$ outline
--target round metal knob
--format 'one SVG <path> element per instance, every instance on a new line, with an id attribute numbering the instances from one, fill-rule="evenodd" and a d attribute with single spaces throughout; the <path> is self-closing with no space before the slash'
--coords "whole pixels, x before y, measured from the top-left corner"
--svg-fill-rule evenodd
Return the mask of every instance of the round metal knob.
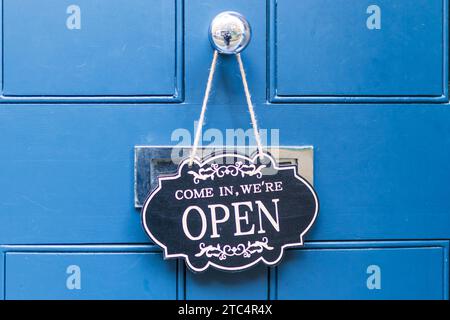
<path id="1" fill-rule="evenodd" d="M 237 54 L 246 48 L 250 41 L 251 35 L 251 29 L 247 20 L 240 13 L 229 11 L 221 13 L 214 18 L 210 26 L 210 39 L 212 46 L 222 54 Z"/>

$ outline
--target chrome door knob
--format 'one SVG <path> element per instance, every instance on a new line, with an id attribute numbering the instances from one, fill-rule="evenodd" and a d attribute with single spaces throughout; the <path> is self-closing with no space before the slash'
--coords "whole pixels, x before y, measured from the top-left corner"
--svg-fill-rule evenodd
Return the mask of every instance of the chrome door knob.
<path id="1" fill-rule="evenodd" d="M 211 44 L 219 53 L 226 54 L 237 54 L 246 48 L 250 41 L 251 35 L 251 29 L 249 24 L 245 17 L 236 12 L 227 11 L 219 14 L 215 17 L 211 23 L 209 32 Z"/>

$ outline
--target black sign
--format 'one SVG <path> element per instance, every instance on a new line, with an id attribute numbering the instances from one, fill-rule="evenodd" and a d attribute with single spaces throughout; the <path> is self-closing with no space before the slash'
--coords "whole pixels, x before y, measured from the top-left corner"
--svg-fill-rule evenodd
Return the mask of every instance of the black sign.
<path id="1" fill-rule="evenodd" d="M 318 199 L 313 189 L 306 180 L 298 175 L 295 165 L 278 167 L 272 156 L 265 153 L 262 159 L 258 156 L 251 158 L 235 154 L 216 155 L 203 161 L 196 159 L 190 167 L 188 158 L 179 165 L 177 174 L 160 176 L 158 186 L 148 197 L 144 204 L 142 214 L 143 225 L 147 233 L 154 242 L 163 248 L 165 258 L 185 258 L 187 265 L 194 271 L 202 271 L 212 266 L 222 270 L 235 271 L 245 269 L 261 261 L 271 266 L 281 261 L 284 248 L 303 245 L 303 238 L 314 222 L 318 213 Z"/>

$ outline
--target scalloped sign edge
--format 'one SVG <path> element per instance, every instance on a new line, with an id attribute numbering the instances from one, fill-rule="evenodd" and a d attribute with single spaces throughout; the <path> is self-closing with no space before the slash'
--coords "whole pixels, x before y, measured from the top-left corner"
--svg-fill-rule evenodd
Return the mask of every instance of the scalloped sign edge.
<path id="1" fill-rule="evenodd" d="M 171 180 L 175 180 L 181 177 L 181 173 L 184 166 L 189 164 L 190 158 L 184 159 L 179 165 L 176 173 L 172 174 L 162 175 L 158 176 L 158 185 L 154 190 L 150 192 L 145 201 L 141 213 L 141 223 L 146 233 L 154 243 L 163 249 L 164 259 L 179 258 L 184 258 L 186 264 L 193 272 L 202 272 L 208 269 L 210 266 L 220 270 L 229 271 L 242 271 L 251 267 L 262 261 L 266 266 L 275 266 L 280 262 L 284 254 L 285 248 L 304 246 L 303 236 L 311 229 L 317 219 L 319 211 L 319 200 L 316 192 L 309 182 L 297 173 L 297 167 L 294 165 L 279 166 L 273 157 L 264 151 L 263 155 L 270 160 L 274 169 L 278 171 L 288 170 L 292 170 L 294 177 L 304 183 L 311 192 L 314 198 L 315 204 L 315 210 L 313 218 L 305 230 L 302 231 L 299 236 L 299 242 L 295 243 L 290 243 L 280 246 L 280 253 L 276 260 L 272 261 L 268 261 L 262 256 L 255 260 L 247 264 L 237 267 L 227 267 L 208 261 L 205 266 L 201 268 L 197 268 L 190 263 L 189 256 L 183 253 L 169 254 L 167 246 L 158 240 L 149 229 L 146 223 L 147 209 L 152 199 L 162 188 L 162 181 Z M 199 157 L 195 157 L 193 161 L 201 168 L 220 158 L 234 157 L 255 164 L 260 154 L 250 157 L 236 153 L 222 153 L 208 157 L 202 161 Z"/>

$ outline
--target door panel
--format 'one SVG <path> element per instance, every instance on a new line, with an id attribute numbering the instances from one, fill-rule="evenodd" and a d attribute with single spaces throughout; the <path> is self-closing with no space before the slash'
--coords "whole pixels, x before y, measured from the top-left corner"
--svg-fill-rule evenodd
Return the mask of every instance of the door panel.
<path id="1" fill-rule="evenodd" d="M 289 100 L 312 101 L 315 96 L 317 101 L 359 101 L 364 100 L 389 101 L 428 100 L 445 99 L 447 82 L 443 69 L 446 65 L 445 50 L 447 23 L 447 2 L 442 0 L 419 0 L 413 1 L 391 0 L 372 1 L 322 0 L 277 0 L 273 6 L 271 43 L 273 51 L 273 69 L 272 73 L 273 91 L 277 101 Z"/>
<path id="2" fill-rule="evenodd" d="M 444 248 L 440 247 L 428 248 L 373 248 L 299 250 L 289 252 L 283 264 L 278 267 L 278 299 L 421 299 L 442 299 L 447 298 L 448 286 L 446 273 L 448 261 Z"/>
<path id="3" fill-rule="evenodd" d="M 21 253 L 13 252 L 6 255 L 7 272 L 6 277 L 6 299 L 92 299 L 176 299 L 176 262 L 163 261 L 161 254 L 151 253 Z"/>
<path id="4" fill-rule="evenodd" d="M 4 86 L 3 91 L 6 96 L 94 96 L 104 96 L 119 97 L 124 96 L 173 97 L 181 94 L 177 81 L 178 63 L 177 51 L 182 49 L 177 42 L 177 25 L 183 21 L 177 21 L 177 1 L 152 0 L 148 1 L 138 0 L 127 1 L 115 0 L 74 1 L 39 0 L 4 0 Z"/>

